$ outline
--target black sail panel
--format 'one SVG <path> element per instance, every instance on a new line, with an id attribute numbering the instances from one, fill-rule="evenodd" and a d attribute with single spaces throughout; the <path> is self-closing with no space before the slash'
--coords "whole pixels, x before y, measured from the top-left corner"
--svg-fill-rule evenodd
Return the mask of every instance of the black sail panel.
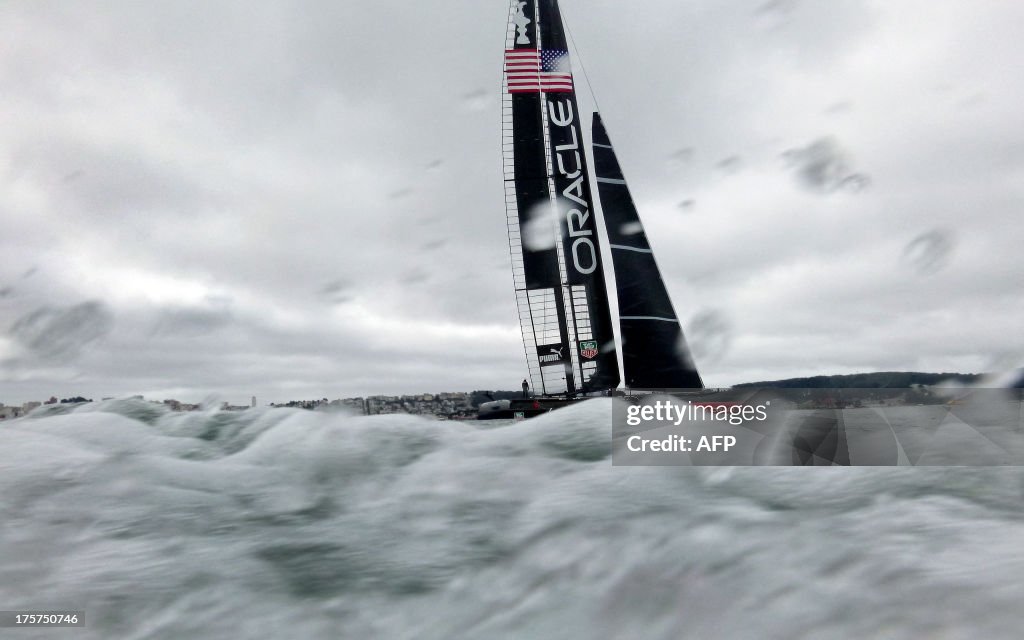
<path id="1" fill-rule="evenodd" d="M 553 226 L 550 229 L 550 240 L 544 237 L 547 233 L 542 214 L 549 205 L 550 195 L 546 173 L 539 96 L 524 94 L 512 94 L 514 168 L 513 175 L 520 228 L 526 243 L 522 248 L 526 287 L 530 289 L 558 286 L 560 281 Z"/>
<path id="2" fill-rule="evenodd" d="M 612 146 L 599 115 L 595 112 L 593 122 L 593 147 L 596 179 L 615 272 L 619 309 L 625 384 L 630 387 L 644 389 L 679 388 L 703 388 L 703 384 L 694 364 L 680 325 Z"/>
<path id="3" fill-rule="evenodd" d="M 538 87 L 543 92 L 551 174 L 555 197 L 554 208 L 561 230 L 565 285 L 567 289 L 568 324 L 576 339 L 573 352 L 581 374 L 579 388 L 584 391 L 604 390 L 617 387 L 620 380 L 614 335 L 591 191 L 579 110 L 574 90 L 567 45 L 557 0 L 538 0 L 541 48 Z"/>

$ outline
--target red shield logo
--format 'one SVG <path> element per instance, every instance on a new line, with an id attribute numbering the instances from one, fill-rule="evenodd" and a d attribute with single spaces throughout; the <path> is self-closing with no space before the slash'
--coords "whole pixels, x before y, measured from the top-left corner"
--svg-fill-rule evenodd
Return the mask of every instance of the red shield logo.
<path id="1" fill-rule="evenodd" d="M 599 353 L 598 346 L 596 341 L 584 341 L 580 343 L 580 353 L 583 358 L 592 359 L 596 357 Z"/>

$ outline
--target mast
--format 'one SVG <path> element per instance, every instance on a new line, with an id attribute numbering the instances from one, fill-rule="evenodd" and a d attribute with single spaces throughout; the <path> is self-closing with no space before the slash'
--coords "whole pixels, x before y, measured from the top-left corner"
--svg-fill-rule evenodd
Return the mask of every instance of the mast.
<path id="1" fill-rule="evenodd" d="M 506 39 L 502 135 L 507 226 L 512 260 L 514 284 L 529 373 L 533 387 L 545 394 L 560 393 L 572 389 L 565 374 L 566 355 L 569 349 L 568 334 L 560 292 L 561 282 L 558 262 L 556 230 L 547 220 L 550 195 L 546 165 L 544 124 L 540 92 L 531 90 L 529 80 L 536 72 L 539 31 L 533 2 L 512 1 Z"/>
<path id="2" fill-rule="evenodd" d="M 609 389 L 618 386 L 619 374 L 610 313 L 580 125 L 565 36 L 556 0 L 512 0 L 506 42 L 503 107 L 503 149 L 507 221 L 516 293 L 527 359 L 533 384 L 545 394 Z"/>
<path id="3" fill-rule="evenodd" d="M 620 381 L 617 356 L 597 226 L 590 186 L 590 174 L 587 164 L 579 110 L 573 83 L 567 42 L 557 0 L 537 0 L 541 34 L 541 73 L 547 75 L 547 83 L 542 82 L 548 139 L 547 146 L 555 215 L 558 222 L 562 265 L 563 293 L 573 339 L 572 360 L 580 382 L 578 388 L 585 392 L 616 388 Z"/>
<path id="4" fill-rule="evenodd" d="M 619 310 L 625 384 L 629 387 L 641 389 L 704 388 L 695 366 L 683 333 L 610 140 L 599 115 L 594 113 L 592 139 L 597 184 L 615 272 Z"/>

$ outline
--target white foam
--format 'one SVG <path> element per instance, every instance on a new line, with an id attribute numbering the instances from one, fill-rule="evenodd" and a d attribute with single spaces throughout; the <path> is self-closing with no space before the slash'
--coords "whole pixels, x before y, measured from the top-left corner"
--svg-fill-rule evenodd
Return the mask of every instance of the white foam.
<path id="1" fill-rule="evenodd" d="M 813 620 L 820 637 L 1014 637 L 1022 595 L 1024 476 L 1019 469 L 730 469 L 612 467 L 609 456 L 611 399 L 597 399 L 510 426 L 440 422 L 409 416 L 353 417 L 295 410 L 148 414 L 132 403 L 76 409 L 69 415 L 17 420 L 0 427 L 0 599 L 7 608 L 75 608 L 87 610 L 88 625 L 76 638 L 339 637 L 449 638 L 464 637 L 795 637 Z"/>

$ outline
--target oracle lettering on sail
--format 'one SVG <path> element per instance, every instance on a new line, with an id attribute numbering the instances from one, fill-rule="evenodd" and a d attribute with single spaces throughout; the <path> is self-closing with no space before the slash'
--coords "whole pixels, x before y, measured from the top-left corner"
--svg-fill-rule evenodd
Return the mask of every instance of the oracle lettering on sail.
<path id="1" fill-rule="evenodd" d="M 589 209 L 581 149 L 577 132 L 573 102 L 569 100 L 553 100 L 548 103 L 550 126 L 564 129 L 558 137 L 562 144 L 553 144 L 555 164 L 561 180 L 556 180 L 556 184 L 565 184 L 561 191 L 562 201 L 559 207 L 565 209 L 564 215 L 568 237 L 571 241 L 570 250 L 574 269 L 580 274 L 588 275 L 594 272 L 598 266 L 597 251 L 593 241 L 594 229 Z M 565 204 L 566 200 L 575 204 Z"/>

